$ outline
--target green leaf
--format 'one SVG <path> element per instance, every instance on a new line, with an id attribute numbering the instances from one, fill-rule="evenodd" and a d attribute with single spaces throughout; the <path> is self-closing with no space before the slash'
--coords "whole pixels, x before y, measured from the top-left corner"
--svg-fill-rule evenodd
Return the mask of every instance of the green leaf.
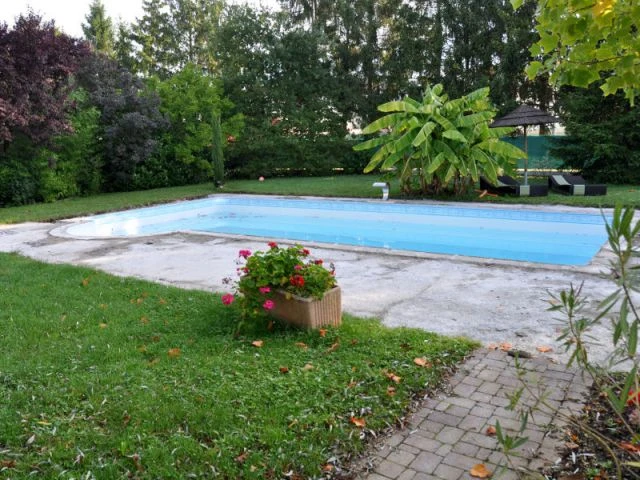
<path id="1" fill-rule="evenodd" d="M 396 124 L 404 118 L 405 118 L 405 113 L 395 113 L 393 114 L 387 115 L 376 120 L 364 128 L 362 131 L 363 134 L 369 134 L 374 133 L 385 128 L 387 128 Z"/>
<path id="2" fill-rule="evenodd" d="M 421 129 L 418 133 L 416 137 L 413 142 L 413 146 L 418 147 L 427 140 L 433 131 L 437 126 L 434 122 L 427 122 Z"/>
<path id="3" fill-rule="evenodd" d="M 629 330 L 628 344 L 627 353 L 630 358 L 634 358 L 636 354 L 637 350 L 638 334 L 638 321 L 637 319 L 633 321 Z"/>
<path id="4" fill-rule="evenodd" d="M 513 9 L 515 10 L 519 9 L 522 5 L 524 0 L 510 0 L 510 2 L 512 6 Z"/>
<path id="5" fill-rule="evenodd" d="M 361 151 L 377 147 L 389 141 L 389 138 L 386 136 L 379 136 L 381 137 L 371 139 L 353 146 L 353 151 Z"/>
<path id="6" fill-rule="evenodd" d="M 525 72 L 529 79 L 534 79 L 543 68 L 543 64 L 541 62 L 537 61 L 533 61 L 525 68 Z"/>
<path id="7" fill-rule="evenodd" d="M 382 112 L 400 112 L 419 113 L 419 109 L 410 103 L 406 101 L 392 101 L 378 106 L 378 110 Z"/>
<path id="8" fill-rule="evenodd" d="M 467 143 L 467 138 L 461 133 L 457 130 L 447 130 L 443 132 L 442 136 L 449 139 L 464 143 Z"/>

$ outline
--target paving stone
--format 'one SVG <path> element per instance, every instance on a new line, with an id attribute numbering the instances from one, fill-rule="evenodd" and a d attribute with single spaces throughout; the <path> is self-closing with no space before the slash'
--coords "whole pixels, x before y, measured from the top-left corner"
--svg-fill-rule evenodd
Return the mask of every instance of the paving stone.
<path id="1" fill-rule="evenodd" d="M 413 480 L 442 480 L 437 477 L 432 475 L 431 475 L 419 472 L 417 472 L 415 478 L 414 476 Z"/>
<path id="2" fill-rule="evenodd" d="M 499 407 L 504 407 L 510 404 L 510 400 L 505 397 L 504 397 L 495 396 L 490 398 L 489 403 L 492 405 Z"/>
<path id="3" fill-rule="evenodd" d="M 444 480 L 457 480 L 461 478 L 464 473 L 464 471 L 458 468 L 444 464 L 440 464 L 437 468 L 435 472 L 434 472 L 436 476 Z"/>
<path id="4" fill-rule="evenodd" d="M 477 454 L 480 448 L 478 446 L 465 442 L 460 441 L 453 445 L 452 451 L 459 454 L 474 458 L 477 458 Z"/>
<path id="5" fill-rule="evenodd" d="M 393 435 L 386 440 L 385 443 L 390 446 L 396 446 L 403 442 L 405 436 L 403 433 L 399 432 Z"/>
<path id="6" fill-rule="evenodd" d="M 479 432 L 483 430 L 483 429 L 487 423 L 487 418 L 480 417 L 472 415 L 468 415 L 462 420 L 458 426 L 458 428 L 463 430 Z"/>
<path id="7" fill-rule="evenodd" d="M 434 452 L 439 456 L 444 457 L 449 454 L 452 450 L 453 446 L 449 444 L 442 444 L 440 448 L 439 448 Z"/>
<path id="8" fill-rule="evenodd" d="M 449 402 L 454 405 L 465 408 L 469 410 L 470 410 L 476 406 L 477 402 L 467 398 L 453 396 L 449 398 Z"/>
<path id="9" fill-rule="evenodd" d="M 483 381 L 472 376 L 467 376 L 460 382 L 469 385 L 476 386 L 481 385 Z"/>
<path id="10" fill-rule="evenodd" d="M 494 450 L 498 447 L 498 443 L 495 437 L 488 436 L 483 433 L 466 432 L 460 440 L 485 448 Z"/>
<path id="11" fill-rule="evenodd" d="M 381 475 L 377 473 L 372 473 L 367 476 L 366 477 L 367 480 L 389 480 L 389 477 L 386 477 Z"/>
<path id="12" fill-rule="evenodd" d="M 444 458 L 442 462 L 447 465 L 464 469 L 464 470 L 468 470 L 478 463 L 477 459 L 475 458 L 459 454 L 452 451 Z"/>
<path id="13" fill-rule="evenodd" d="M 462 397 L 464 397 L 469 398 L 472 393 L 476 391 L 476 387 L 468 384 L 463 383 L 459 383 L 453 390 L 453 393 Z"/>
<path id="14" fill-rule="evenodd" d="M 415 477 L 417 472 L 413 470 L 406 470 L 400 474 L 395 480 L 414 480 Z"/>
<path id="15" fill-rule="evenodd" d="M 496 370 L 492 370 L 487 369 L 480 371 L 476 378 L 478 378 L 487 381 L 496 381 L 496 380 L 500 375 L 500 371 Z"/>
<path id="16" fill-rule="evenodd" d="M 436 440 L 446 444 L 454 444 L 459 441 L 462 436 L 466 431 L 455 427 L 445 426 L 442 430 L 437 436 L 436 434 Z"/>
<path id="17" fill-rule="evenodd" d="M 411 463 L 410 468 L 418 472 L 432 474 L 440 463 L 442 462 L 442 457 L 430 452 L 423 452 L 418 455 L 416 459 Z"/>
<path id="18" fill-rule="evenodd" d="M 445 425 L 429 417 L 420 425 L 420 432 L 424 431 L 429 432 L 436 434 L 440 432 L 444 427 Z"/>
<path id="19" fill-rule="evenodd" d="M 416 455 L 402 450 L 397 450 L 392 452 L 387 456 L 387 460 L 403 466 L 405 467 L 409 465 L 416 457 Z"/>
<path id="20" fill-rule="evenodd" d="M 451 405 L 449 399 L 447 399 L 440 401 L 434 408 L 434 410 L 442 412 L 447 410 Z"/>
<path id="21" fill-rule="evenodd" d="M 444 425 L 452 426 L 456 426 L 462 421 L 461 417 L 442 412 L 434 412 L 429 416 L 427 421 L 432 422 L 434 421 Z"/>
<path id="22" fill-rule="evenodd" d="M 418 448 L 415 447 L 410 445 L 405 442 L 401 444 L 396 448 L 409 453 L 410 453 L 414 455 L 418 455 L 422 449 Z"/>
<path id="23" fill-rule="evenodd" d="M 376 467 L 375 472 L 379 474 L 389 478 L 394 479 L 398 476 L 405 470 L 405 466 L 392 462 L 388 460 L 384 460 Z"/>
<path id="24" fill-rule="evenodd" d="M 455 405 L 450 405 L 445 412 L 445 413 L 456 416 L 462 418 L 464 418 L 469 413 L 470 409 L 468 408 L 463 407 Z"/>
<path id="25" fill-rule="evenodd" d="M 442 444 L 442 442 L 432 439 L 427 438 L 420 435 L 411 435 L 405 440 L 404 444 L 423 450 L 428 451 L 434 451 L 438 449 Z"/>
<path id="26" fill-rule="evenodd" d="M 477 387 L 477 392 L 483 393 L 491 395 L 494 395 L 500 390 L 501 386 L 497 383 L 488 381 L 484 381 L 481 385 Z"/>
<path id="27" fill-rule="evenodd" d="M 470 414 L 474 416 L 481 417 L 488 419 L 492 416 L 494 411 L 495 411 L 495 407 L 490 405 L 477 405 L 470 410 Z"/>
<path id="28" fill-rule="evenodd" d="M 470 393 L 469 398 L 480 403 L 489 404 L 493 398 L 493 396 L 489 394 L 479 392 L 475 392 L 471 394 Z"/>

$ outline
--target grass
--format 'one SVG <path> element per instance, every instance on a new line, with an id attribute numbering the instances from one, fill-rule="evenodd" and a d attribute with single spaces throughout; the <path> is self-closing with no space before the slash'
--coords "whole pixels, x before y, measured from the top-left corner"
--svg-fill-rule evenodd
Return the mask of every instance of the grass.
<path id="1" fill-rule="evenodd" d="M 364 198 L 381 198 L 380 188 L 374 188 L 370 185 L 379 179 L 377 175 L 343 175 L 330 177 L 315 177 L 275 178 L 260 182 L 256 180 L 229 180 L 222 190 L 214 189 L 212 184 L 205 184 L 149 190 L 145 191 L 104 194 L 87 197 L 65 199 L 52 203 L 0 208 L 0 223 L 17 223 L 31 221 L 53 221 L 61 219 L 119 210 L 184 199 L 202 197 L 216 193 L 240 193 L 347 197 Z M 518 197 L 479 197 L 477 192 L 460 199 L 446 197 L 437 200 L 461 200 L 482 203 L 503 203 L 564 205 L 598 207 L 612 207 L 619 203 L 626 206 L 640 207 L 640 186 L 609 185 L 607 196 L 583 197 L 566 196 L 552 193 L 545 197 L 526 198 Z M 403 199 L 396 181 L 391 182 L 391 199 Z"/>
<path id="2" fill-rule="evenodd" d="M 199 291 L 189 291 L 128 278 L 120 278 L 85 268 L 44 264 L 11 254 L 0 254 L 0 350 L 0 471 L 11 478 L 84 478 L 88 471 L 97 478 L 180 478 L 220 476 L 224 478 L 283 478 L 288 471 L 292 476 L 319 477 L 326 470 L 338 468 L 364 449 L 371 434 L 397 422 L 415 395 L 436 386 L 444 374 L 476 346 L 469 341 L 442 337 L 419 330 L 386 328 L 376 321 L 346 317 L 343 326 L 322 336 L 316 331 L 279 330 L 275 332 L 233 337 L 238 310 L 222 306 L 218 295 Z M 419 367 L 414 360 L 424 356 L 432 366 Z M 367 422 L 364 428 L 354 425 L 352 417 Z M 256 339 L 265 341 L 261 349 L 251 345 Z M 398 384 L 390 378 L 391 374 L 402 377 Z"/>

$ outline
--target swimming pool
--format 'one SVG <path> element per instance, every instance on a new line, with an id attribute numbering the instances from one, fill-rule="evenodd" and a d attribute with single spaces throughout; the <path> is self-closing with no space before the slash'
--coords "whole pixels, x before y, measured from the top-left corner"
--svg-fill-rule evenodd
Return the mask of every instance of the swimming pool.
<path id="1" fill-rule="evenodd" d="M 600 215 L 590 214 L 443 205 L 432 205 L 368 201 L 278 198 L 232 195 L 217 195 L 209 198 L 95 216 L 66 228 L 66 234 L 78 237 L 121 237 L 158 234 L 180 231 L 212 232 L 301 241 L 309 241 L 413 251 L 567 265 L 587 265 L 607 239 L 604 221 Z"/>

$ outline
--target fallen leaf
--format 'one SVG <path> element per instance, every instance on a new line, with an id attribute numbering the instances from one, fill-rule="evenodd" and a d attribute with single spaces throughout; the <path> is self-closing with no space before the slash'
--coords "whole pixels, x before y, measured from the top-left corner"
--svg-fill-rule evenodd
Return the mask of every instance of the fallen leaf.
<path id="1" fill-rule="evenodd" d="M 140 320 L 143 325 L 145 325 L 149 323 L 149 318 L 146 316 L 142 316 Z"/>
<path id="2" fill-rule="evenodd" d="M 252 473 L 257 471 L 258 469 L 258 467 L 254 465 L 251 465 L 250 470 Z"/>
<path id="3" fill-rule="evenodd" d="M 26 445 L 30 445 L 34 442 L 36 438 L 35 434 L 27 438 Z"/>
<path id="4" fill-rule="evenodd" d="M 576 450 L 580 448 L 581 447 L 577 444 L 573 442 L 565 442 L 565 447 L 569 450 Z"/>
<path id="5" fill-rule="evenodd" d="M 99 304 L 99 308 L 104 309 L 108 308 L 108 305 L 103 303 L 101 304 Z"/>
<path id="6" fill-rule="evenodd" d="M 81 284 L 83 287 L 87 287 L 89 285 L 90 281 L 90 277 L 86 277 L 88 278 L 84 278 L 81 282 Z"/>
<path id="7" fill-rule="evenodd" d="M 331 464 L 327 464 L 323 466 L 322 469 L 323 472 L 331 472 L 334 468 L 335 467 Z"/>
<path id="8" fill-rule="evenodd" d="M 159 304 L 163 305 L 167 304 L 167 301 L 165 299 L 161 298 L 159 300 Z"/>
<path id="9" fill-rule="evenodd" d="M 147 349 L 146 345 L 142 345 L 137 348 L 138 352 L 142 353 L 146 353 L 147 351 Z"/>
<path id="10" fill-rule="evenodd" d="M 144 299 L 142 298 L 138 298 L 136 301 L 137 304 L 140 304 L 144 302 Z"/>
<path id="11" fill-rule="evenodd" d="M 327 333 L 327 329 L 320 329 L 318 330 L 320 337 L 325 337 Z"/>
<path id="12" fill-rule="evenodd" d="M 358 385 L 358 382 L 353 380 L 347 384 L 347 388 L 352 388 Z"/>
<path id="13" fill-rule="evenodd" d="M 366 422 L 364 418 L 362 418 L 352 417 L 354 416 L 350 417 L 350 422 L 356 426 L 360 428 L 364 428 L 366 426 Z"/>
<path id="14" fill-rule="evenodd" d="M 123 426 L 125 426 L 125 427 L 129 424 L 131 420 L 131 416 L 127 413 L 125 411 L 125 413 L 123 416 Z"/>
<path id="15" fill-rule="evenodd" d="M 474 477 L 483 479 L 485 478 L 489 478 L 492 474 L 492 472 L 488 470 L 486 466 L 483 464 L 475 464 L 470 470 L 470 475 Z"/>
<path id="16" fill-rule="evenodd" d="M 168 356 L 171 358 L 176 358 L 180 356 L 181 355 L 181 351 L 180 348 L 172 348 L 168 350 Z"/>
<path id="17" fill-rule="evenodd" d="M 507 352 L 511 350 L 513 346 L 511 345 L 513 344 L 506 342 L 504 342 L 499 345 L 500 350 Z"/>
<path id="18" fill-rule="evenodd" d="M 251 343 L 251 345 L 257 348 L 261 348 L 262 347 L 264 342 L 261 340 L 256 340 Z"/>
<path id="19" fill-rule="evenodd" d="M 160 340 L 160 335 L 155 335 L 151 337 L 151 339 L 154 343 L 158 343 Z"/>
<path id="20" fill-rule="evenodd" d="M 235 458 L 234 460 L 239 463 L 244 463 L 246 460 L 248 456 L 248 452 L 244 451 L 246 452 L 244 452 L 236 457 Z"/>
<path id="21" fill-rule="evenodd" d="M 493 426 L 488 426 L 485 432 L 487 436 L 491 436 L 496 435 L 496 428 Z"/>
<path id="22" fill-rule="evenodd" d="M 386 392 L 388 396 L 394 396 L 396 393 L 396 388 L 392 386 L 388 386 Z"/>
<path id="23" fill-rule="evenodd" d="M 107 328 L 108 325 L 105 323 L 100 323 L 99 326 L 102 330 L 103 329 Z"/>
<path id="24" fill-rule="evenodd" d="M 352 339 L 350 343 L 351 343 L 352 346 L 354 346 L 358 344 L 359 343 L 357 339 Z"/>
<path id="25" fill-rule="evenodd" d="M 395 374 L 391 372 L 387 372 L 389 373 L 386 373 L 386 377 L 395 383 L 400 383 L 402 377 L 398 376 Z"/>
<path id="26" fill-rule="evenodd" d="M 490 350 L 497 350 L 498 346 L 498 345 L 494 343 L 491 343 L 487 345 L 487 349 Z"/>
<path id="27" fill-rule="evenodd" d="M 281 366 L 279 369 L 279 370 L 281 374 L 285 374 L 289 372 L 289 371 L 288 367 L 284 366 Z"/>
<path id="28" fill-rule="evenodd" d="M 416 365 L 422 367 L 426 367 L 428 368 L 432 366 L 431 362 L 430 362 L 424 357 L 418 357 L 413 360 Z"/>
<path id="29" fill-rule="evenodd" d="M 14 460 L 4 460 L 0 461 L 0 467 L 4 468 L 11 469 L 16 467 L 16 461 Z"/>
<path id="30" fill-rule="evenodd" d="M 618 444 L 620 448 L 628 452 L 638 454 L 640 453 L 640 447 L 639 445 L 635 445 L 629 442 L 622 442 Z"/>
<path id="31" fill-rule="evenodd" d="M 339 348 L 339 342 L 335 342 L 335 343 L 331 345 L 332 346 L 328 348 L 325 353 L 331 353 L 335 351 Z"/>
<path id="32" fill-rule="evenodd" d="M 306 363 L 302 369 L 304 371 L 309 371 L 314 369 L 315 368 L 312 364 L 308 363 L 307 364 Z"/>
<path id="33" fill-rule="evenodd" d="M 553 348 L 548 346 L 539 346 L 538 345 L 537 350 L 542 353 L 552 352 L 553 350 Z"/>
<path id="34" fill-rule="evenodd" d="M 307 350 L 308 348 L 308 347 L 305 343 L 301 342 L 296 342 L 295 345 L 296 346 L 304 350 Z"/>

